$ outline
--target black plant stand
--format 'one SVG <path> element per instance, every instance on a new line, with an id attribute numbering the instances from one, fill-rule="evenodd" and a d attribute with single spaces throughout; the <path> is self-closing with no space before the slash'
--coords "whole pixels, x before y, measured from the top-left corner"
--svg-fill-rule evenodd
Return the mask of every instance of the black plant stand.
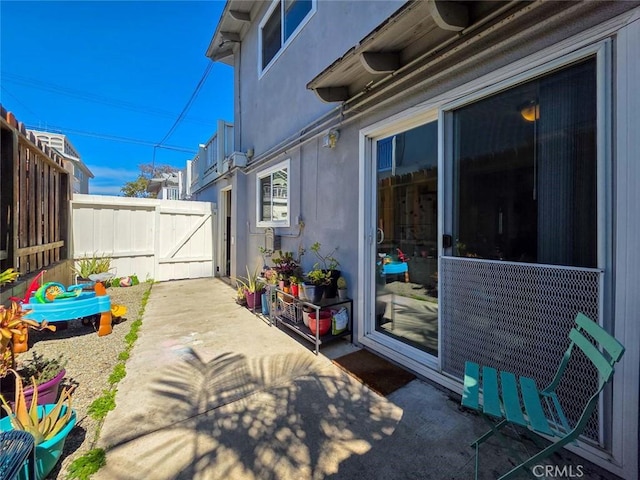
<path id="1" fill-rule="evenodd" d="M 318 355 L 321 345 L 326 344 L 352 334 L 353 299 L 324 299 L 320 302 L 316 303 L 298 298 L 275 287 L 271 287 L 272 291 L 269 295 L 270 302 L 269 317 L 270 324 L 285 327 L 299 335 L 306 340 L 314 344 L 314 353 Z M 348 310 L 348 322 L 346 330 L 335 335 L 330 332 L 321 336 L 319 332 L 320 311 L 343 305 Z M 316 330 L 314 334 L 303 322 L 303 310 L 305 306 L 316 311 Z"/>

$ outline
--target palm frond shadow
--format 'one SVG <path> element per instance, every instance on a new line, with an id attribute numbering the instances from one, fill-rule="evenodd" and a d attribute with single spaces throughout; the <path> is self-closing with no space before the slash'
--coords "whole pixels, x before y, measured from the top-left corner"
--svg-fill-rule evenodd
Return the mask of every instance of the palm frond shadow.
<path id="1" fill-rule="evenodd" d="M 205 362 L 191 350 L 182 361 L 163 370 L 161 377 L 153 384 L 146 415 L 134 417 L 129 423 L 131 431 L 110 446 L 109 450 L 135 451 L 135 458 L 124 456 L 138 476 L 152 462 L 154 478 L 193 478 L 206 471 L 208 478 L 245 478 L 253 476 L 260 479 L 295 478 L 320 478 L 337 469 L 340 462 L 352 455 L 365 453 L 373 443 L 392 433 L 400 418 L 399 410 L 344 374 L 325 374 L 307 353 L 248 360 L 244 355 L 225 353 Z M 166 472 L 166 477 L 158 477 L 159 472 Z M 179 471 L 171 470 L 178 463 Z"/>

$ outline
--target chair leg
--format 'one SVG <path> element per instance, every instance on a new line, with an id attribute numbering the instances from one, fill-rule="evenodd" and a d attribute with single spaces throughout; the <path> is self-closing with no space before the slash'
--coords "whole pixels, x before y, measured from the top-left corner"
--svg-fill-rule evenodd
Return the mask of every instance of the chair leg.
<path id="1" fill-rule="evenodd" d="M 497 480 L 506 480 L 512 478 L 522 470 L 534 465 L 541 460 L 546 458 L 573 440 L 573 437 L 564 437 L 564 438 L 550 445 L 535 455 L 531 457 L 502 476 Z"/>
<path id="2" fill-rule="evenodd" d="M 478 480 L 479 464 L 479 448 L 480 444 L 486 441 L 490 437 L 495 434 L 503 445 L 517 461 L 522 462 L 517 466 L 497 480 L 505 480 L 511 478 L 522 470 L 531 478 L 535 478 L 525 467 L 533 464 L 532 461 L 534 462 L 543 457 L 538 457 L 539 454 L 525 461 L 523 459 L 522 455 L 519 454 L 504 437 L 500 430 L 509 423 L 505 418 L 494 425 L 486 416 L 482 415 L 485 420 L 490 424 L 491 429 L 484 434 L 472 443 L 471 446 L 475 446 L 476 451 L 475 466 L 475 480 Z M 565 444 L 563 444 L 546 454 L 545 456 L 550 454 Z"/>
<path id="3" fill-rule="evenodd" d="M 504 426 L 508 422 L 505 420 L 503 420 L 498 423 L 494 425 L 485 417 L 484 417 L 487 422 L 490 423 L 491 429 L 473 442 L 470 446 L 475 447 L 475 480 L 478 480 L 479 464 L 479 450 L 480 444 L 487 440 L 491 436 L 496 433 L 498 433 L 498 430 Z"/>
<path id="4" fill-rule="evenodd" d="M 508 422 L 505 418 L 498 423 L 494 425 L 491 425 L 491 430 L 490 430 L 474 441 L 471 445 L 471 446 L 478 445 L 482 443 L 488 439 L 489 437 L 498 432 L 498 430 L 502 428 Z"/>

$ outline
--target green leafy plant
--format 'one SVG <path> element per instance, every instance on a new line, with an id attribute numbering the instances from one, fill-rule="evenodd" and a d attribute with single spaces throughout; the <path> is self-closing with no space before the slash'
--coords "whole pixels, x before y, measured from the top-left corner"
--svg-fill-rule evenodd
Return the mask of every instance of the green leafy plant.
<path id="1" fill-rule="evenodd" d="M 19 363 L 16 369 L 22 378 L 34 378 L 38 386 L 53 379 L 65 368 L 67 361 L 61 353 L 59 356 L 52 358 L 47 358 L 43 355 L 32 351 L 30 359 Z"/>
<path id="2" fill-rule="evenodd" d="M 151 291 L 151 286 L 153 282 L 152 280 L 148 289 L 144 292 L 137 319 L 132 323 L 130 331 L 125 337 L 126 344 L 125 349 L 118 355 L 118 359 L 122 362 L 115 366 L 112 373 L 109 378 L 110 388 L 103 391 L 103 395 L 95 400 L 91 405 L 89 409 L 92 417 L 98 420 L 99 424 L 95 434 L 94 443 L 98 439 L 101 427 L 101 423 L 109 412 L 115 408 L 116 385 L 120 380 L 126 376 L 126 367 L 124 363 L 130 356 L 130 352 L 138 337 L 138 332 L 142 323 L 142 319 Z M 96 448 L 87 452 L 83 455 L 72 462 L 67 471 L 67 479 L 87 480 L 101 468 L 106 465 L 106 458 L 104 449 Z"/>
<path id="3" fill-rule="evenodd" d="M 94 400 L 89 407 L 87 411 L 90 416 L 96 420 L 103 421 L 109 411 L 113 410 L 115 407 L 115 396 L 117 391 L 115 388 L 108 390 L 104 390 L 102 395 Z"/>
<path id="4" fill-rule="evenodd" d="M 8 283 L 12 282 L 16 280 L 20 274 L 19 272 L 12 268 L 9 268 L 0 273 L 0 287 L 3 286 Z"/>
<path id="5" fill-rule="evenodd" d="M 243 288 L 246 292 L 253 293 L 261 293 L 264 289 L 264 280 L 259 274 L 259 266 L 254 272 L 250 272 L 248 265 L 246 268 L 247 273 L 247 277 L 239 277 L 235 278 L 236 283 Z"/>
<path id="6" fill-rule="evenodd" d="M 280 280 L 290 281 L 290 277 L 300 276 L 302 272 L 300 262 L 301 256 L 300 252 L 297 258 L 294 257 L 293 252 L 287 251 L 284 252 L 280 250 L 275 256 L 272 256 L 272 261 L 274 264 L 273 270 L 276 271 Z"/>
<path id="7" fill-rule="evenodd" d="M 338 260 L 334 257 L 335 252 L 337 251 L 337 247 L 332 251 L 326 255 L 321 252 L 321 245 L 319 242 L 315 242 L 309 249 L 319 260 L 320 264 L 324 270 L 336 270 L 340 264 Z"/>
<path id="8" fill-rule="evenodd" d="M 245 291 L 243 286 L 238 286 L 236 292 L 236 303 L 237 303 L 242 306 L 246 305 L 246 300 Z"/>
<path id="9" fill-rule="evenodd" d="M 112 258 L 105 255 L 99 256 L 95 254 L 92 256 L 85 256 L 76 260 L 75 265 L 71 270 L 77 276 L 83 278 L 89 278 L 89 275 L 93 274 L 106 273 L 112 270 Z"/>
<path id="10" fill-rule="evenodd" d="M 104 449 L 100 448 L 97 448 L 90 450 L 83 455 L 72 462 L 68 469 L 68 473 L 67 478 L 70 479 L 87 480 L 101 468 L 106 465 L 106 454 Z"/>
<path id="11" fill-rule="evenodd" d="M 12 343 L 15 336 L 25 335 L 26 329 L 30 329 L 39 330 L 48 329 L 52 331 L 56 331 L 56 327 L 52 325 L 48 325 L 46 321 L 39 323 L 35 321 L 24 318 L 26 313 L 18 303 L 12 302 L 10 309 L 0 304 L 0 377 L 4 377 L 10 369 L 15 367 Z"/>
<path id="12" fill-rule="evenodd" d="M 114 368 L 113 372 L 111 374 L 108 379 L 108 382 L 113 385 L 116 384 L 125 377 L 126 374 L 125 365 L 124 363 L 118 363 Z"/>
<path id="13" fill-rule="evenodd" d="M 320 286 L 324 286 L 330 284 L 331 280 L 331 275 L 329 271 L 321 269 L 319 263 L 315 263 L 313 269 L 306 274 L 306 281 L 313 285 Z"/>
<path id="14" fill-rule="evenodd" d="M 33 387 L 33 396 L 29 408 L 25 397 L 22 379 L 16 371 L 12 370 L 15 377 L 15 396 L 13 408 L 1 394 L 2 407 L 7 413 L 14 429 L 27 431 L 33 435 L 36 445 L 52 438 L 65 427 L 70 420 L 73 413 L 71 406 L 71 398 L 72 388 L 64 388 L 55 406 L 47 414 L 41 409 L 42 414 L 39 415 L 37 402 L 38 394 L 35 379 L 31 379 Z"/>

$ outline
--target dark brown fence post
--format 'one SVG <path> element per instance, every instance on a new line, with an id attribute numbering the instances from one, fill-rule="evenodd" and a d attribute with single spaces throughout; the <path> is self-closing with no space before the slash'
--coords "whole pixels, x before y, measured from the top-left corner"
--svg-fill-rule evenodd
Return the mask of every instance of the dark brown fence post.
<path id="1" fill-rule="evenodd" d="M 0 160 L 0 180 L 1 184 L 0 201 L 0 265 L 2 269 L 13 267 L 18 269 L 24 277 L 43 269 L 48 269 L 58 262 L 67 260 L 68 256 L 70 201 L 70 187 L 69 174 L 65 168 L 63 158 L 52 149 L 41 144 L 31 132 L 27 132 L 24 125 L 16 121 L 14 116 L 0 106 L 0 118 L 2 149 Z"/>

